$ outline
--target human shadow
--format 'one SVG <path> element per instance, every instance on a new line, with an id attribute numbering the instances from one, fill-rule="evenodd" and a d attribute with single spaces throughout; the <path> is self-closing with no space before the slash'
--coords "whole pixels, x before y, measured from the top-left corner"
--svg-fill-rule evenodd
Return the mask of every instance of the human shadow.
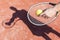
<path id="1" fill-rule="evenodd" d="M 60 37 L 60 33 L 59 33 L 47 25 L 43 26 L 38 26 L 31 24 L 27 18 L 27 11 L 23 9 L 19 10 L 18 11 L 15 7 L 11 6 L 10 9 L 16 12 L 12 14 L 12 17 L 9 22 L 6 23 L 6 25 L 11 25 L 11 23 L 13 23 L 16 17 L 17 18 L 18 16 L 19 20 L 22 20 L 28 27 L 31 31 L 33 35 L 41 36 L 47 40 L 51 40 L 47 34 L 49 34 L 51 32 L 55 34 L 59 37 Z"/>

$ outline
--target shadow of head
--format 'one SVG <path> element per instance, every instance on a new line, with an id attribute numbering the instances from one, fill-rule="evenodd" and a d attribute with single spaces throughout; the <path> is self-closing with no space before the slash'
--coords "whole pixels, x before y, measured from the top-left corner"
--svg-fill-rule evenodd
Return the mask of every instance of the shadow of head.
<path id="1" fill-rule="evenodd" d="M 14 18 L 19 17 L 21 19 L 25 18 L 27 14 L 27 11 L 23 9 L 22 10 L 18 10 L 15 8 L 11 7 L 12 10 L 16 12 L 12 14 L 14 15 L 13 16 Z"/>

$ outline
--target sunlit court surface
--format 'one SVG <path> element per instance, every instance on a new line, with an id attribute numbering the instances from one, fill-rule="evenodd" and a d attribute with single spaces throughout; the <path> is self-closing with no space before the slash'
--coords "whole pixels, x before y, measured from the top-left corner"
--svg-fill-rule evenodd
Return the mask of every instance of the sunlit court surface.
<path id="1" fill-rule="evenodd" d="M 48 2 L 55 3 L 56 4 L 60 2 L 60 0 L 0 0 L 0 40 L 60 40 L 60 15 L 58 16 L 57 16 L 56 20 L 53 21 L 49 24 L 42 26 L 38 26 L 34 25 L 28 20 L 27 15 L 28 11 L 32 5 L 43 2 Z M 37 15 L 33 14 L 33 12 L 31 12 L 31 13 L 32 15 L 30 16 L 34 17 Z M 59 8 L 58 6 L 57 11 Z M 38 20 L 40 19 L 35 18 Z M 43 9 L 42 7 L 41 9 Z M 33 9 L 32 11 L 34 11 Z M 48 7 L 48 6 L 47 5 L 47 7 Z M 59 11 L 59 13 L 60 13 L 60 12 Z M 9 23 L 8 24 L 8 22 L 9 22 Z"/>

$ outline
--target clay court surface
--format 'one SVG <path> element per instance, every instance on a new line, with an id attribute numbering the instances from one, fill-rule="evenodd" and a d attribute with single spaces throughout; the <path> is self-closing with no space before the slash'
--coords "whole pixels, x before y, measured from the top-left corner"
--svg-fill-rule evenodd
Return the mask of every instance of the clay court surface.
<path id="1" fill-rule="evenodd" d="M 58 16 L 56 20 L 49 24 L 45 26 L 39 26 L 39 27 L 32 24 L 27 20 L 28 19 L 24 17 L 26 17 L 25 13 L 24 15 L 19 15 L 23 17 L 19 18 L 22 19 L 18 21 L 15 20 L 19 19 L 18 18 L 13 21 L 16 21 L 15 23 L 15 25 L 13 27 L 9 28 L 5 28 L 2 24 L 3 21 L 7 19 L 9 19 L 13 16 L 11 15 L 16 11 L 11 10 L 10 7 L 12 6 L 16 8 L 18 9 L 16 10 L 22 10 L 23 9 L 27 11 L 28 11 L 31 6 L 37 3 L 42 2 L 50 2 L 57 3 L 60 1 L 58 0 L 0 0 L 0 40 L 60 40 L 60 15 Z"/>

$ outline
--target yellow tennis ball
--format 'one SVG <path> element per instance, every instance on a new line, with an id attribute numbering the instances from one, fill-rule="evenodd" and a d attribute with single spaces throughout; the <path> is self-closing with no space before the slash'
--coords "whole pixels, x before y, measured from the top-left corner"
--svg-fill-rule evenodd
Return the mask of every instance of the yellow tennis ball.
<path id="1" fill-rule="evenodd" d="M 39 8 L 36 12 L 36 15 L 39 16 L 42 12 L 41 8 L 40 10 Z"/>

